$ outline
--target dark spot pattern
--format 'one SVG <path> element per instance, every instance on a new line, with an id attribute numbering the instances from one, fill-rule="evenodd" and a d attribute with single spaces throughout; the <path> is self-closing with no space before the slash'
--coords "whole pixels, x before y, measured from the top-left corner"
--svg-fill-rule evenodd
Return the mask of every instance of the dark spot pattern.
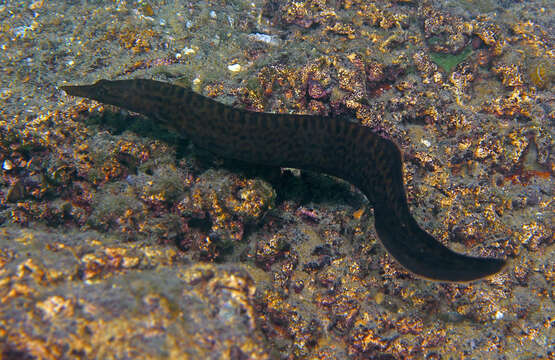
<path id="1" fill-rule="evenodd" d="M 223 156 L 257 164 L 304 169 L 321 172 L 342 178 L 356 185 L 367 197 L 374 208 L 376 230 L 385 248 L 402 266 L 417 275 L 429 279 L 443 281 L 471 281 L 492 275 L 500 271 L 505 265 L 504 259 L 472 257 L 451 251 L 422 229 L 409 212 L 402 175 L 402 157 L 398 148 L 393 142 L 374 133 L 368 128 L 337 118 L 318 116 L 262 113 L 246 111 L 222 104 L 179 86 L 147 79 L 113 81 L 102 80 L 92 85 L 62 87 L 68 94 L 92 99 L 146 115 L 185 135 L 196 145 Z"/>

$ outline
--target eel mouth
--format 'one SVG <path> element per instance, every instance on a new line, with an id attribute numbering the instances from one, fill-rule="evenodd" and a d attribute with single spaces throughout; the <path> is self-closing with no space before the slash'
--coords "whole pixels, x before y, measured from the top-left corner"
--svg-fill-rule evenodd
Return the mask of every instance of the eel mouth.
<path id="1" fill-rule="evenodd" d="M 60 87 L 60 89 L 67 93 L 69 95 L 81 97 L 90 98 L 92 91 L 95 89 L 95 85 L 71 86 L 73 85 L 65 85 Z"/>

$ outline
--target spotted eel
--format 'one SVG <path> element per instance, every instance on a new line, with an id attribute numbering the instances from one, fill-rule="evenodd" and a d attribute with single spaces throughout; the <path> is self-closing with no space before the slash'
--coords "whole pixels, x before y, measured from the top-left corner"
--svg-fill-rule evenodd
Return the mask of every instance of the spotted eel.
<path id="1" fill-rule="evenodd" d="M 303 169 L 329 174 L 344 179 L 357 186 L 366 196 L 374 208 L 375 228 L 381 241 L 391 256 L 397 260 L 403 267 L 421 277 L 432 280 L 456 282 L 470 281 L 486 277 L 499 272 L 506 263 L 504 259 L 473 257 L 457 253 L 444 246 L 420 227 L 410 213 L 406 198 L 402 174 L 402 157 L 399 149 L 393 142 L 376 134 L 366 127 L 338 118 L 321 116 L 265 113 L 242 110 L 225 105 L 180 86 L 147 79 L 113 81 L 101 80 L 91 85 L 61 87 L 68 94 L 92 99 L 142 114 L 186 136 L 197 146 L 222 156 L 256 164 Z"/>

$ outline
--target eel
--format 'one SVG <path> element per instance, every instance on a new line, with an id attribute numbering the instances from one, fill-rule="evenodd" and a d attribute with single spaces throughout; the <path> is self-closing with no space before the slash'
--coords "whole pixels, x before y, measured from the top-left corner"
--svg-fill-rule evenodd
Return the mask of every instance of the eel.
<path id="1" fill-rule="evenodd" d="M 324 173 L 346 180 L 360 189 L 374 208 L 375 228 L 382 243 L 390 255 L 403 267 L 418 276 L 431 280 L 454 282 L 472 281 L 492 275 L 502 270 L 506 263 L 503 258 L 473 257 L 455 252 L 443 245 L 420 227 L 410 212 L 406 197 L 402 173 L 402 154 L 395 143 L 374 133 L 370 128 L 335 117 L 254 112 L 228 106 L 177 85 L 145 79 L 111 81 L 102 79 L 91 85 L 61 87 L 67 94 L 91 99 L 142 114 L 156 121 L 165 127 L 183 134 L 197 146 L 221 156 L 256 164 L 295 168 Z"/>

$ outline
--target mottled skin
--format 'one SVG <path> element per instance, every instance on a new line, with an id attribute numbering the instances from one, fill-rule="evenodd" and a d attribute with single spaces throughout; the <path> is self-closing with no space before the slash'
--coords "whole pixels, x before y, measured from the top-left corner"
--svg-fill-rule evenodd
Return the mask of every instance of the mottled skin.
<path id="1" fill-rule="evenodd" d="M 406 199 L 402 175 L 402 155 L 394 143 L 375 134 L 368 128 L 338 118 L 306 115 L 275 114 L 246 111 L 222 104 L 182 87 L 152 80 L 137 79 L 116 81 L 101 80 L 93 85 L 61 87 L 69 94 L 89 98 L 146 115 L 185 135 L 196 145 L 223 156 L 252 163 L 312 170 L 329 174 L 346 180 L 357 186 L 367 197 L 374 208 L 376 230 L 383 244 L 391 255 L 404 267 L 417 275 L 433 280 L 446 281 L 471 281 L 497 273 L 506 264 L 503 259 L 472 257 L 456 253 L 444 246 L 420 227 L 410 213 Z"/>

